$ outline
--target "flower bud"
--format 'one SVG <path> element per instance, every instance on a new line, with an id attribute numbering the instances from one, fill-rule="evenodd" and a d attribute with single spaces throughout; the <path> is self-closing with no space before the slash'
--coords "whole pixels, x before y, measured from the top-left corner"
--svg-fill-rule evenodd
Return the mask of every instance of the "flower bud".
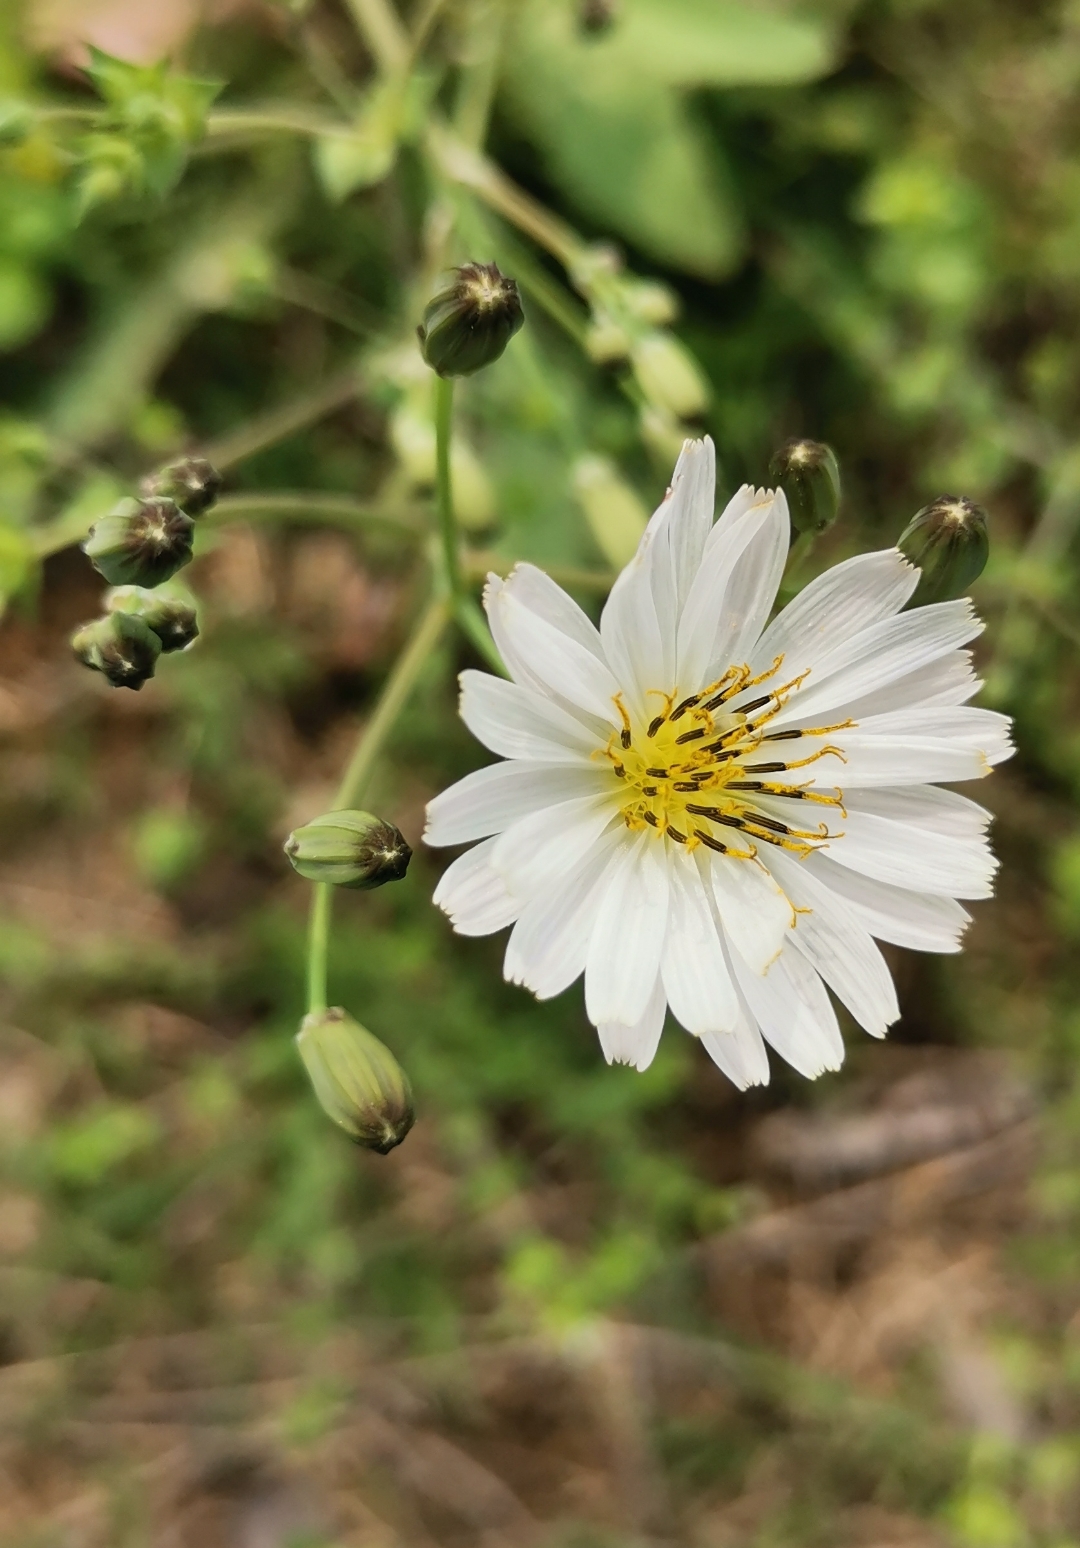
<path id="1" fill-rule="evenodd" d="M 442 377 L 468 376 L 497 360 L 525 320 L 516 281 L 501 274 L 496 264 L 468 263 L 450 272 L 426 309 L 418 331 L 424 361 Z"/>
<path id="2" fill-rule="evenodd" d="M 295 1040 L 320 1105 L 333 1122 L 339 1125 L 357 1144 L 385 1154 L 402 1142 L 414 1122 L 411 1088 L 407 1076 L 386 1046 L 337 1006 L 306 1015 Z"/>
<path id="3" fill-rule="evenodd" d="M 79 628 L 70 640 L 75 655 L 84 665 L 103 674 L 112 686 L 139 690 L 152 675 L 163 646 L 157 636 L 140 617 L 126 613 L 111 613 Z"/>
<path id="4" fill-rule="evenodd" d="M 985 567 L 989 552 L 986 514 L 966 497 L 942 496 L 918 512 L 899 538 L 897 546 L 909 561 L 921 569 L 922 574 L 912 601 L 916 605 L 952 599 L 963 595 Z"/>
<path id="5" fill-rule="evenodd" d="M 792 527 L 798 533 L 820 534 L 833 524 L 839 512 L 841 489 L 839 466 L 833 450 L 823 443 L 807 439 L 793 439 L 786 442 L 773 456 L 769 465 L 769 479 L 784 492 L 787 500 Z"/>
<path id="6" fill-rule="evenodd" d="M 692 418 L 701 414 L 707 406 L 709 395 L 708 386 L 695 360 L 680 342 L 669 333 L 656 331 L 647 333 L 634 344 L 631 357 L 635 376 L 646 401 L 679 419 Z"/>
<path id="7" fill-rule="evenodd" d="M 633 489 L 622 479 L 614 465 L 606 458 L 595 456 L 580 458 L 573 470 L 574 492 L 584 512 L 594 539 L 604 556 L 615 569 L 622 569 L 634 555 L 648 520 L 648 513 Z"/>
<path id="8" fill-rule="evenodd" d="M 311 881 L 333 884 L 359 890 L 370 890 L 405 876 L 412 852 L 399 830 L 393 825 L 363 811 L 334 811 L 320 816 L 290 834 L 284 846 L 285 852 L 296 871 Z"/>
<path id="9" fill-rule="evenodd" d="M 194 523 L 170 498 L 151 497 L 145 499 L 127 498 L 119 502 L 112 512 L 95 523 L 83 545 L 83 550 L 106 581 L 113 585 L 133 584 L 153 587 L 168 579 L 192 558 Z"/>
<path id="10" fill-rule="evenodd" d="M 184 650 L 198 637 L 199 631 L 195 606 L 190 597 L 177 590 L 161 589 L 152 591 L 133 586 L 114 587 L 106 596 L 106 607 L 109 612 L 121 612 L 139 617 L 159 639 L 162 651 L 166 653 Z"/>
<path id="11" fill-rule="evenodd" d="M 200 515 L 215 503 L 223 481 L 221 475 L 205 458 L 187 457 L 165 467 L 145 481 L 145 493 L 171 500 L 186 514 L 193 517 Z"/>
<path id="12" fill-rule="evenodd" d="M 632 341 L 626 329 L 605 314 L 598 313 L 588 327 L 585 338 L 585 349 L 591 359 L 597 364 L 606 365 L 625 360 L 631 353 Z"/>

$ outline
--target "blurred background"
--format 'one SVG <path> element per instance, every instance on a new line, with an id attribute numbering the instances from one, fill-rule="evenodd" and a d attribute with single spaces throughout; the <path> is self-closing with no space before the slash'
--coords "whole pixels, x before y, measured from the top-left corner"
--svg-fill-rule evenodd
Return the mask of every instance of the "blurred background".
<path id="1" fill-rule="evenodd" d="M 0 25 L 0 963 L 0 1542 L 13 1548 L 591 1548 L 650 1543 L 706 1548 L 1075 1548 L 1080 1541 L 1080 1015 L 1075 954 L 1079 937 L 1080 4 L 1045 0 L 4 0 Z M 412 334 L 436 272 L 463 259 L 495 260 L 519 280 L 529 321 L 500 362 L 459 389 L 455 484 L 477 571 L 527 557 L 552 568 L 593 611 L 664 488 L 684 433 L 714 435 L 725 497 L 795 434 L 831 442 L 844 472 L 845 506 L 806 572 L 895 539 L 917 508 L 943 492 L 976 498 L 990 512 L 992 559 L 977 587 L 983 702 L 1016 716 L 1019 756 L 975 793 L 998 813 L 999 898 L 980 905 L 961 958 L 889 953 L 904 1017 L 881 1047 L 849 1027 L 846 1069 L 811 1086 L 777 1062 L 771 1087 L 740 1096 L 676 1027 L 647 1074 L 605 1066 L 576 989 L 543 1007 L 501 982 L 501 940 L 456 939 L 429 900 L 444 858 L 418 847 L 425 800 L 486 757 L 456 720 L 454 673 L 477 658 L 448 636 L 427 665 L 367 801 L 418 848 L 405 883 L 336 900 L 330 991 L 394 1050 L 416 1086 L 416 1129 L 388 1158 L 352 1148 L 317 1108 L 296 1055 L 309 890 L 280 852 L 288 830 L 323 809 L 422 600 L 432 513 L 432 394 Z M 91 521 L 172 454 L 204 451 L 226 476 L 189 570 L 203 635 L 138 694 L 115 690 L 71 659 L 67 636 L 99 608 L 103 584 L 77 546 Z"/>

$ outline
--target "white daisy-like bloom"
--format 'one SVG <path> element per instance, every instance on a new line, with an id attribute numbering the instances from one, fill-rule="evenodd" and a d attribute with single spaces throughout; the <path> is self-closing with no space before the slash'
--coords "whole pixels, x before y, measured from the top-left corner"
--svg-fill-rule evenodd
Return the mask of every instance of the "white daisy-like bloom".
<path id="1" fill-rule="evenodd" d="M 768 1081 L 767 1044 L 808 1078 L 839 1067 L 845 1050 L 827 986 L 869 1034 L 880 1037 L 900 1013 L 891 975 L 875 939 L 930 952 L 956 952 L 970 917 L 958 900 L 988 897 L 996 864 L 985 836 L 990 814 L 965 796 L 938 785 L 981 778 L 1011 753 L 1008 718 L 966 703 L 979 687 L 966 646 L 983 628 L 966 598 L 903 611 L 920 576 L 896 548 L 857 556 L 821 574 L 769 623 L 789 548 L 789 516 L 783 492 L 741 488 L 714 524 L 715 454 L 710 440 L 685 443 L 669 491 L 607 599 L 598 630 L 575 602 L 539 568 L 521 563 L 506 580 L 490 575 L 483 600 L 510 681 L 469 669 L 461 674 L 461 715 L 475 737 L 504 760 L 470 774 L 429 803 L 426 842 L 434 846 L 473 845 L 447 868 L 433 896 L 460 934 L 479 936 L 510 926 L 504 976 L 547 1000 L 584 975 L 585 1006 L 608 1060 L 646 1068 L 654 1057 L 668 1008 L 739 1088 Z"/>

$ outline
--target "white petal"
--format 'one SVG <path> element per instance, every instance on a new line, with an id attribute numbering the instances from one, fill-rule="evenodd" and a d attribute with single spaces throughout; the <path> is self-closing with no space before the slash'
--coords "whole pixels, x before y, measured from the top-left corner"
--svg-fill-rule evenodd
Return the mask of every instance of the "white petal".
<path id="1" fill-rule="evenodd" d="M 597 842 L 565 878 L 545 888 L 524 907 L 508 941 L 504 963 L 504 977 L 531 990 L 541 1000 L 561 993 L 584 972 L 588 945 L 603 893 L 605 874 L 619 836 L 614 832 Z"/>
<path id="2" fill-rule="evenodd" d="M 460 674 L 460 715 L 469 730 L 486 748 L 503 757 L 561 762 L 590 757 L 597 749 L 596 739 L 582 723 L 536 690 L 469 668 Z"/>
<path id="3" fill-rule="evenodd" d="M 700 1039 L 713 1061 L 738 1089 L 744 1090 L 753 1085 L 765 1085 L 769 1083 L 770 1075 L 768 1056 L 759 1030 L 744 1002 L 740 1001 L 740 1017 L 736 1029 L 730 1033 L 702 1033 Z"/>
<path id="4" fill-rule="evenodd" d="M 843 1043 L 836 1017 L 820 978 L 790 942 L 766 975 L 754 973 L 734 952 L 731 959 L 738 984 L 764 1037 L 777 1052 L 801 1074 L 812 1080 L 826 1070 L 839 1070 L 844 1058 Z"/>
<path id="5" fill-rule="evenodd" d="M 710 536 L 700 569 L 692 585 L 679 625 L 676 683 L 679 692 L 694 691 L 749 653 L 773 603 L 787 553 L 789 524 L 786 502 L 781 492 L 741 490 L 729 507 L 743 507 L 732 520 L 727 511 Z"/>
<path id="6" fill-rule="evenodd" d="M 998 865 L 985 840 L 940 832 L 870 814 L 848 805 L 842 835 L 825 846 L 828 857 L 841 865 L 891 885 L 958 898 L 979 898 L 992 896 L 992 878 Z"/>
<path id="7" fill-rule="evenodd" d="M 865 629 L 826 652 L 813 667 L 805 684 L 793 693 L 772 724 L 777 729 L 803 719 L 811 712 L 828 711 L 881 689 L 891 681 L 924 666 L 976 636 L 984 627 L 966 598 L 911 610 Z M 739 699 L 731 701 L 733 708 L 738 708 Z"/>
<path id="8" fill-rule="evenodd" d="M 795 857 L 778 849 L 770 859 L 771 867 L 798 911 L 798 919 L 792 942 L 850 1011 L 857 1022 L 872 1036 L 881 1037 L 900 1014 L 893 981 L 885 960 L 859 916 L 848 904 Z"/>
<path id="9" fill-rule="evenodd" d="M 582 643 L 523 604 L 508 583 L 501 590 L 490 592 L 489 614 L 498 644 L 504 637 L 509 644 L 513 658 L 526 663 L 530 674 L 544 691 L 612 724 L 619 723 L 614 701 L 620 687 L 604 662 Z"/>
<path id="10" fill-rule="evenodd" d="M 1009 755 L 988 739 L 988 751 L 999 755 L 992 760 L 987 751 L 938 738 L 887 736 L 866 731 L 861 724 L 856 731 L 842 731 L 817 738 L 805 738 L 797 744 L 800 760 L 828 747 L 840 748 L 843 758 L 828 752 L 815 764 L 774 776 L 779 783 L 802 784 L 810 777 L 816 785 L 844 790 L 940 781 L 957 782 L 980 779 L 991 773 L 992 762 Z"/>
<path id="11" fill-rule="evenodd" d="M 877 938 L 913 950 L 953 954 L 961 949 L 962 937 L 971 917 L 961 905 L 950 897 L 921 893 L 888 885 L 837 864 L 818 851 L 804 862 L 805 867 L 849 903 L 870 933 Z"/>
<path id="12" fill-rule="evenodd" d="M 548 764 L 517 760 L 493 764 L 469 774 L 428 803 L 424 841 L 433 848 L 470 842 L 501 831 L 515 821 L 544 807 L 581 796 L 602 794 L 611 772 L 597 766 Z"/>
<path id="13" fill-rule="evenodd" d="M 814 665 L 840 642 L 899 612 L 916 588 L 920 574 L 896 548 L 848 558 L 808 583 L 767 628 L 750 661 L 755 673 L 765 670 L 778 655 L 783 655 L 785 680 Z"/>
<path id="14" fill-rule="evenodd" d="M 1002 714 L 975 706 L 922 705 L 865 717 L 858 721 L 858 734 L 862 737 L 877 736 L 934 740 L 941 739 L 953 745 L 976 752 L 990 764 L 995 765 L 1009 758 L 1015 752 L 1011 740 L 1011 719 Z M 924 776 L 927 782 L 935 777 Z M 906 783 L 898 779 L 897 784 Z"/>
<path id="15" fill-rule="evenodd" d="M 791 904 L 764 864 L 758 861 L 714 854 L 711 858 L 711 873 L 714 897 L 725 935 L 734 948 L 755 973 L 764 974 L 781 952 L 786 935 L 795 926 L 795 915 Z"/>
<path id="16" fill-rule="evenodd" d="M 919 785 L 900 789 L 878 789 L 854 794 L 848 804 L 852 810 L 888 818 L 895 822 L 910 823 L 933 832 L 958 837 L 982 838 L 992 820 L 992 813 L 960 793 L 930 785 Z"/>
<path id="17" fill-rule="evenodd" d="M 628 1064 L 642 1071 L 648 1068 L 655 1056 L 664 1024 L 666 1003 L 661 978 L 657 975 L 654 986 L 639 1020 L 633 1024 L 610 1022 L 599 1023 L 596 1028 L 607 1063 Z"/>
<path id="18" fill-rule="evenodd" d="M 608 871 L 606 886 L 589 944 L 586 963 L 585 992 L 587 1014 L 594 1025 L 611 1022 L 635 1027 L 642 1017 L 658 974 L 667 925 L 669 904 L 669 878 L 664 848 L 651 830 L 624 841 Z"/>
<path id="19" fill-rule="evenodd" d="M 602 645 L 597 629 L 579 605 L 544 571 L 529 563 L 519 563 L 503 583 L 505 592 L 519 603 L 591 653 L 601 662 L 604 658 Z"/>
<path id="20" fill-rule="evenodd" d="M 950 651 L 932 663 L 900 677 L 867 695 L 838 705 L 830 719 L 850 718 L 860 721 L 868 716 L 910 708 L 923 708 L 938 705 L 962 705 L 975 694 L 982 685 L 971 665 L 971 651 L 957 649 Z"/>
<path id="21" fill-rule="evenodd" d="M 492 864 L 502 877 L 513 895 L 525 900 L 573 870 L 582 857 L 587 854 L 611 822 L 616 810 L 614 804 L 618 793 L 604 793 L 547 806 L 514 822 L 499 836 L 492 854 Z"/>
<path id="22" fill-rule="evenodd" d="M 458 933 L 469 936 L 488 935 L 515 921 L 521 906 L 508 892 L 500 876 L 491 868 L 490 858 L 496 839 L 488 839 L 470 849 L 453 861 L 443 874 L 433 896 L 433 902 L 446 913 Z"/>
<path id="23" fill-rule="evenodd" d="M 710 885 L 707 868 L 703 877 L 692 855 L 671 855 L 671 905 L 668 930 L 662 961 L 662 975 L 667 1001 L 675 1018 L 692 1034 L 717 1033 L 733 1034 L 740 1021 L 739 1003 L 726 962 L 706 887 Z"/>
<path id="24" fill-rule="evenodd" d="M 702 440 L 685 440 L 665 503 L 668 508 L 667 532 L 677 611 L 670 621 L 675 624 L 701 562 L 707 540 L 712 529 L 715 510 L 715 450 L 711 438 L 707 436 Z M 663 623 L 662 599 L 658 596 L 658 605 Z"/>
<path id="25" fill-rule="evenodd" d="M 600 623 L 600 632 L 607 660 L 622 689 L 627 707 L 636 719 L 650 719 L 655 712 L 647 709 L 647 690 L 662 690 L 671 680 L 671 663 L 665 656 L 665 644 L 654 596 L 653 575 L 656 547 L 665 547 L 666 535 L 663 529 L 650 523 L 634 557 L 619 575 L 604 606 Z M 668 645 L 668 658 L 674 653 L 672 639 Z"/>

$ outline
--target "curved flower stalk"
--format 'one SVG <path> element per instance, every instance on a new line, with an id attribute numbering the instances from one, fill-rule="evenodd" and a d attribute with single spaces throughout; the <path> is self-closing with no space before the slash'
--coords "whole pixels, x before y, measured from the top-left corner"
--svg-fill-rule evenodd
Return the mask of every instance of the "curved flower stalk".
<path id="1" fill-rule="evenodd" d="M 434 846 L 472 844 L 444 873 L 434 896 L 460 933 L 480 936 L 510 925 L 505 977 L 548 999 L 584 975 L 585 1005 L 608 1060 L 647 1068 L 654 1055 L 668 1008 L 739 1088 L 769 1080 L 765 1043 L 810 1079 L 841 1064 L 844 1047 L 826 984 L 869 1034 L 881 1037 L 899 1014 L 892 978 L 874 937 L 921 951 L 955 952 L 970 917 L 958 900 L 989 897 L 996 863 L 985 836 L 990 816 L 970 799 L 936 784 L 981 778 L 1012 752 L 1007 717 L 966 704 L 979 687 L 965 646 L 983 627 L 966 599 L 903 611 L 920 574 L 895 548 L 846 560 L 812 582 L 769 623 L 788 552 L 789 516 L 783 493 L 743 487 L 713 524 L 715 465 L 711 441 L 686 442 L 670 488 L 604 606 L 599 629 L 547 575 L 528 564 L 488 581 L 484 606 L 512 682 L 468 670 L 461 676 L 461 714 L 475 736 L 504 760 L 467 776 L 429 803 L 426 841 Z"/>

